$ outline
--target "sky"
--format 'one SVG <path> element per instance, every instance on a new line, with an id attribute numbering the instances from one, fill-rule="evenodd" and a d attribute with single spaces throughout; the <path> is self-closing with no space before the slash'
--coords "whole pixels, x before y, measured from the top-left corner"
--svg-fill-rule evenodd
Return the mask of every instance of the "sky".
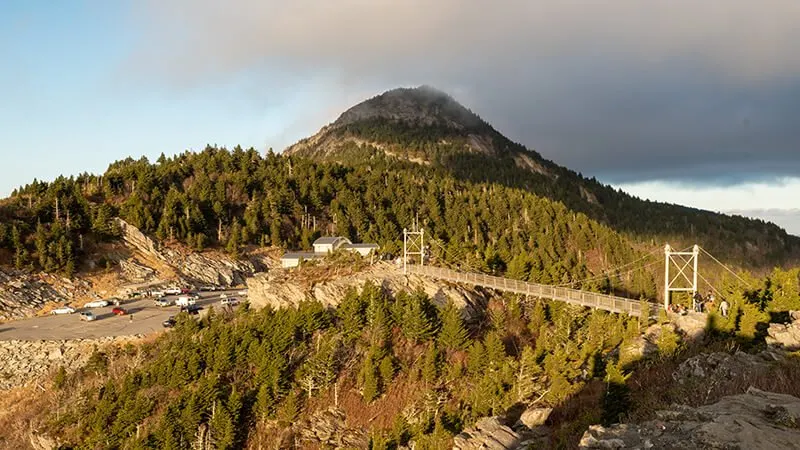
<path id="1" fill-rule="evenodd" d="M 497 0 L 490 4 L 475 0 L 336 0 L 242 0 L 225 2 L 202 0 L 75 0 L 71 1 L 4 0 L 0 8 L 0 196 L 35 178 L 49 181 L 62 173 L 101 172 L 115 159 L 201 150 L 206 144 L 280 149 L 317 130 L 357 102 L 394 87 L 427 84 L 446 91 L 507 135 L 556 162 L 641 197 L 768 218 L 800 236 L 800 94 L 800 26 L 800 3 L 795 0 L 691 0 L 558 0 Z"/>

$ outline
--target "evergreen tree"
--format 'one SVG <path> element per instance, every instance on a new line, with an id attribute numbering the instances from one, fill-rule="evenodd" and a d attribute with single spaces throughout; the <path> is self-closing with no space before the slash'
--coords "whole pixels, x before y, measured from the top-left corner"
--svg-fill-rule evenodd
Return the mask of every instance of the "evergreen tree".
<path id="1" fill-rule="evenodd" d="M 418 343 L 427 339 L 433 335 L 434 331 L 434 324 L 429 314 L 430 304 L 427 296 L 422 292 L 417 292 L 412 295 L 408 296 L 404 306 L 402 325 L 402 331 L 407 338 Z"/>
<path id="2" fill-rule="evenodd" d="M 422 378 L 425 383 L 430 386 L 435 384 L 439 373 L 439 354 L 435 344 L 431 342 L 427 347 L 424 358 L 422 369 Z"/>
<path id="3" fill-rule="evenodd" d="M 444 349 L 454 351 L 463 349 L 467 341 L 468 335 L 463 323 L 460 312 L 451 299 L 442 309 L 440 313 L 442 325 L 439 335 L 439 343 Z"/>

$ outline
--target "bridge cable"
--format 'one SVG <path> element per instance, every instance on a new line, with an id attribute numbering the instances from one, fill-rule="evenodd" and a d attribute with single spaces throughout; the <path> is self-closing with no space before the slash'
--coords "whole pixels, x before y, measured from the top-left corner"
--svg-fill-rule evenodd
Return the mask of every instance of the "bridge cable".
<path id="1" fill-rule="evenodd" d="M 605 272 L 593 277 L 575 281 L 571 283 L 563 284 L 554 286 L 559 287 L 570 287 L 580 283 L 581 284 L 602 279 L 605 277 L 616 276 L 620 277 L 623 276 L 628 275 L 637 271 L 649 268 L 661 263 L 658 261 L 654 261 L 639 267 L 636 267 L 623 272 L 615 272 L 611 273 Z"/>
<path id="2" fill-rule="evenodd" d="M 716 262 L 733 275 L 740 281 L 746 285 L 747 287 L 751 287 L 750 283 L 749 283 L 743 279 L 727 266 L 721 262 L 702 247 L 699 247 L 704 253 L 710 257 Z"/>
<path id="3" fill-rule="evenodd" d="M 605 276 L 612 275 L 620 269 L 643 260 L 661 250 L 660 248 L 656 248 L 641 258 L 632 262 L 627 263 L 620 266 L 610 268 L 603 271 L 598 274 L 582 280 L 577 280 L 569 283 L 565 283 L 560 285 L 555 285 L 558 287 L 562 287 L 571 286 L 575 284 L 590 281 L 594 281 L 602 278 Z M 640 269 L 651 267 L 659 262 L 655 262 L 617 275 L 625 275 Z M 680 252 L 683 252 L 687 251 L 693 247 L 688 247 Z"/>
<path id="4" fill-rule="evenodd" d="M 704 277 L 698 272 L 698 277 L 700 277 L 702 281 L 704 281 L 720 298 L 721 299 L 723 298 L 723 294 L 718 290 Z"/>

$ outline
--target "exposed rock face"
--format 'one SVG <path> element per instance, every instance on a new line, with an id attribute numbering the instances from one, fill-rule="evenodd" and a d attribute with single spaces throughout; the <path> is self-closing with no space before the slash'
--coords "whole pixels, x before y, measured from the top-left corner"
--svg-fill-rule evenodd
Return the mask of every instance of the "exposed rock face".
<path id="1" fill-rule="evenodd" d="M 134 282 L 145 282 L 153 279 L 156 275 L 156 271 L 139 263 L 133 259 L 126 259 L 124 260 L 120 260 L 120 267 L 122 271 L 122 275 L 128 280 Z"/>
<path id="2" fill-rule="evenodd" d="M 590 427 L 580 441 L 580 449 L 612 449 L 627 448 L 636 449 L 787 449 L 800 447 L 800 399 L 792 396 L 762 391 L 751 387 L 746 394 L 724 397 L 719 402 L 697 408 L 678 405 L 669 410 L 657 412 L 657 419 L 639 424 L 618 424 L 607 428 L 597 425 Z"/>
<path id="3" fill-rule="evenodd" d="M 693 380 L 698 380 L 710 383 L 730 379 L 755 370 L 766 369 L 772 363 L 781 359 L 782 355 L 773 351 L 765 351 L 755 355 L 742 352 L 732 354 L 720 352 L 698 355 L 684 361 L 672 375 L 677 382 L 682 383 Z"/>
<path id="4" fill-rule="evenodd" d="M 454 438 L 454 449 L 459 450 L 483 450 L 487 449 L 498 450 L 515 449 L 520 448 L 521 440 L 520 435 L 515 432 L 501 421 L 499 417 L 485 417 L 478 420 L 474 427 L 466 429 Z"/>
<path id="5" fill-rule="evenodd" d="M 390 263 L 379 263 L 368 269 L 358 273 L 315 284 L 310 287 L 302 285 L 297 279 L 284 270 L 275 270 L 247 279 L 250 304 L 255 307 L 269 306 L 276 308 L 298 305 L 301 301 L 313 298 L 328 306 L 336 306 L 349 288 L 361 289 L 368 280 L 390 292 L 409 291 L 421 289 L 429 295 L 436 304 L 444 304 L 450 299 L 462 310 L 466 319 L 476 317 L 488 300 L 488 294 L 484 295 L 478 290 L 471 290 L 441 282 L 437 282 L 421 277 L 412 275 L 406 276 L 400 270 Z"/>
<path id="6" fill-rule="evenodd" d="M 95 348 L 99 348 L 116 341 L 129 341 L 132 337 L 107 337 L 96 339 L 67 340 L 53 341 L 0 341 L 0 389 L 4 390 L 32 383 L 61 366 L 70 371 L 83 366 L 88 360 Z"/>
<path id="7" fill-rule="evenodd" d="M 189 282 L 218 285 L 227 287 L 244 283 L 246 278 L 255 273 L 256 267 L 252 262 L 235 260 L 217 252 L 199 253 L 180 251 L 166 248 L 162 249 L 158 244 L 143 233 L 137 228 L 121 219 L 116 219 L 122 231 L 123 239 L 127 245 L 146 256 L 158 260 L 175 269 L 182 278 Z M 152 269 L 130 259 L 123 267 L 124 271 L 126 266 L 132 271 L 137 270 L 134 276 L 147 274 L 139 268 Z"/>
<path id="8" fill-rule="evenodd" d="M 173 250 L 166 250 L 164 254 L 167 262 L 178 270 L 184 278 L 193 282 L 212 284 L 223 286 L 230 286 L 244 284 L 246 278 L 254 274 L 256 269 L 251 262 L 234 260 L 218 253 L 214 253 L 213 258 L 205 254 L 197 253 L 182 254 Z"/>
<path id="9" fill-rule="evenodd" d="M 341 409 L 333 408 L 315 413 L 308 419 L 300 422 L 294 426 L 301 441 L 311 444 L 315 444 L 325 448 L 331 446 L 334 448 L 363 448 L 365 449 L 369 447 L 369 438 L 363 430 L 352 429 L 347 427 L 345 421 L 345 413 Z"/>
<path id="10" fill-rule="evenodd" d="M 29 274 L 10 269 L 0 269 L 0 320 L 5 320 L 26 317 L 32 315 L 47 302 L 66 302 L 89 290 L 88 283 L 80 280 L 72 281 L 48 274 Z"/>
<path id="11" fill-rule="evenodd" d="M 136 227 L 119 218 L 115 218 L 115 220 L 122 232 L 122 237 L 125 243 L 143 253 L 160 257 L 160 253 L 155 242 L 144 234 Z"/>
<path id="12" fill-rule="evenodd" d="M 790 311 L 791 322 L 788 324 L 770 324 L 768 331 L 768 335 L 765 339 L 768 345 L 781 347 L 789 351 L 800 350 L 800 311 Z"/>

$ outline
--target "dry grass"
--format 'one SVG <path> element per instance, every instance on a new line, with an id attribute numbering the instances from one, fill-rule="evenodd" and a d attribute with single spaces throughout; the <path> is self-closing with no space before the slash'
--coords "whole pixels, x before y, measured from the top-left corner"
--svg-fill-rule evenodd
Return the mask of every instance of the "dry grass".
<path id="1" fill-rule="evenodd" d="M 671 377 L 673 373 L 683 361 L 702 353 L 732 350 L 729 344 L 716 343 L 709 346 L 698 345 L 686 350 L 674 358 L 663 360 L 655 364 L 650 364 L 637 370 L 628 381 L 632 403 L 632 407 L 627 417 L 628 421 L 636 422 L 654 419 L 655 411 L 666 409 L 675 404 L 683 404 L 695 407 L 715 403 L 725 396 L 743 394 L 751 386 L 762 390 L 800 397 L 800 357 L 792 355 L 783 361 L 758 370 L 743 372 L 734 377 L 721 380 L 712 378 L 701 380 L 690 380 L 680 384 Z"/>
<path id="2" fill-rule="evenodd" d="M 43 411 L 51 411 L 59 407 L 59 396 L 51 390 L 46 390 L 40 385 L 33 385 L 0 393 L 0 449 L 26 449 L 31 447 L 29 435 L 38 431 L 42 427 Z"/>

